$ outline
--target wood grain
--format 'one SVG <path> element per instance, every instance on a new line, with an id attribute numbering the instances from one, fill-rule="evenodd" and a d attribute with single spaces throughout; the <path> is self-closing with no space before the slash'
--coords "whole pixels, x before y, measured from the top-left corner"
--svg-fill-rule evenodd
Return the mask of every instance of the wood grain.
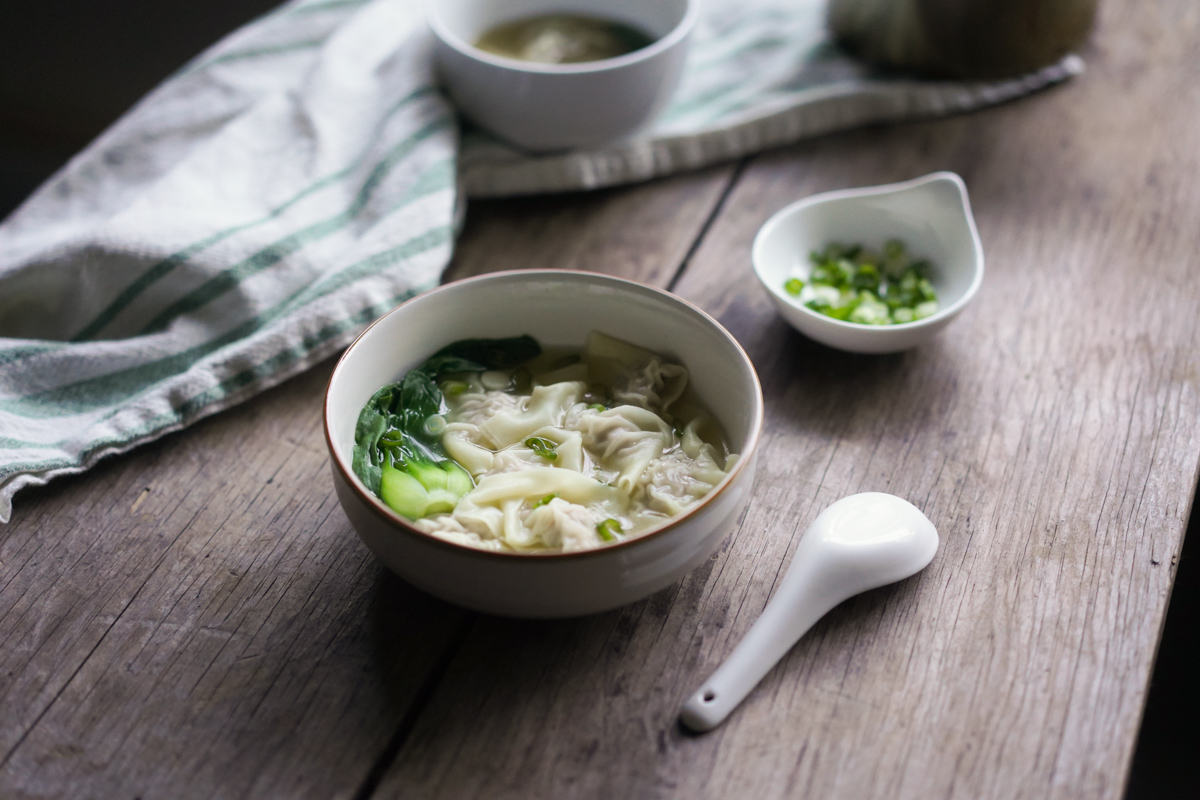
<path id="1" fill-rule="evenodd" d="M 637 186 L 564 196 L 475 201 L 468 208 L 467 224 L 456 246 L 455 258 L 444 276 L 447 281 L 495 271 L 518 269 L 571 269 L 634 277 L 643 282 L 666 288 L 671 283 L 726 190 L 734 174 L 734 166 L 726 165 Z"/>
<path id="2" fill-rule="evenodd" d="M 244 796 L 261 786 L 293 796 L 348 797 L 362 781 L 460 624 L 463 614 L 387 576 L 348 528 L 332 493 L 320 425 L 320 395 L 331 365 L 326 365 L 235 410 L 96 470 L 23 498 L 17 521 L 4 531 L 3 643 L 0 665 L 5 720 L 0 794 L 6 797 Z"/>
<path id="3" fill-rule="evenodd" d="M 1084 75 L 1059 88 L 975 115 L 838 136 L 671 180 L 593 194 L 473 205 L 446 280 L 525 266 L 598 270 L 669 287 L 715 314 L 745 345 L 762 377 L 769 410 L 754 504 L 719 553 L 679 583 L 636 605 L 576 621 L 522 622 L 460 612 L 386 574 L 358 542 L 333 498 L 318 414 L 330 363 L 233 410 L 74 478 L 18 496 L 15 519 L 0 534 L 0 797 L 570 798 L 574 797 L 1115 798 L 1121 795 L 1200 461 L 1200 272 L 1192 266 L 1200 245 L 1200 9 L 1186 2 L 1104 2 Z M 968 181 L 989 265 L 980 298 L 928 347 L 887 357 L 849 356 L 812 344 L 783 324 L 749 274 L 748 247 L 756 229 L 778 206 L 820 190 L 904 179 L 937 169 L 955 169 Z M 895 492 L 925 509 L 944 537 L 938 557 L 921 576 L 843 603 L 790 652 L 722 728 L 701 737 L 684 734 L 675 722 L 681 701 L 714 669 L 763 609 L 808 522 L 838 496 L 869 489 Z"/>
<path id="4" fill-rule="evenodd" d="M 370 785 L 372 767 L 384 757 L 440 672 L 440 661 L 470 617 L 387 575 L 354 536 L 332 492 L 319 412 L 331 363 L 222 415 L 79 477 L 19 496 L 14 521 L 0 532 L 0 695 L 6 725 L 0 727 L 0 797 L 225 796 L 350 797 Z M 732 169 L 725 167 L 632 190 L 617 190 L 548 205 L 536 224 L 521 223 L 502 208 L 470 218 L 448 278 L 519 265 L 518 253 L 536 253 L 539 265 L 581 269 L 600 258 L 611 273 L 660 285 L 669 282 L 727 184 Z M 667 235 L 637 234 L 639 219 L 671 220 Z M 544 234 L 557 246 L 541 248 Z"/>
<path id="5" fill-rule="evenodd" d="M 1087 75 L 1068 86 L 972 117 L 840 137 L 759 157 L 742 176 L 675 290 L 717 315 L 748 349 L 762 377 L 769 410 L 760 479 L 746 521 L 717 556 L 679 585 L 635 606 L 591 619 L 542 625 L 479 618 L 380 789 L 384 797 L 814 797 L 1113 798 L 1121 796 L 1166 600 L 1200 462 L 1200 337 L 1195 312 L 1200 276 L 1191 264 L 1198 249 L 1200 89 L 1195 83 L 1200 26 L 1191 6 L 1104 4 Z M 824 349 L 789 331 L 749 275 L 748 252 L 755 229 L 778 207 L 815 191 L 908 178 L 937 169 L 956 169 L 969 184 L 990 266 L 978 303 L 931 345 L 896 357 L 856 357 Z M 894 492 L 922 507 L 943 532 L 942 550 L 923 575 L 843 604 L 798 645 L 722 728 L 704 737 L 687 736 L 674 723 L 681 702 L 718 664 L 761 611 L 804 526 L 832 499 L 864 489 Z"/>

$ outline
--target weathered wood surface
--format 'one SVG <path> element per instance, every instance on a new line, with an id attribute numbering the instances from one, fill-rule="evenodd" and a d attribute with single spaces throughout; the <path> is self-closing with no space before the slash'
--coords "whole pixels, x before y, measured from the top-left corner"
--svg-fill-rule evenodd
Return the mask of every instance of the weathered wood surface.
<path id="1" fill-rule="evenodd" d="M 0 797 L 228 796 L 351 797 L 372 783 L 371 772 L 406 729 L 467 621 L 464 612 L 427 596 L 386 574 L 354 536 L 332 492 L 320 415 L 331 362 L 242 406 L 76 478 L 22 494 L 15 521 L 0 531 Z M 614 274 L 664 285 L 674 274 L 659 272 L 694 241 L 729 179 L 730 167 L 615 192 L 545 208 L 538 223 L 563 242 L 589 241 L 580 258 L 602 260 Z M 453 270 L 480 269 L 492 253 L 497 267 L 522 265 L 506 224 L 490 236 L 464 235 Z M 596 228 L 632 232 L 655 207 L 667 207 L 674 225 L 658 236 L 589 238 Z"/>
<path id="2" fill-rule="evenodd" d="M 1200 12 L 1191 3 L 1104 2 L 1084 75 L 1066 86 L 978 115 L 834 137 L 763 155 L 744 164 L 601 194 L 474 206 L 448 278 L 525 265 L 594 269 L 666 285 L 715 314 L 748 349 L 763 379 L 769 415 L 755 500 L 743 524 L 716 556 L 673 588 L 619 611 L 569 622 L 518 622 L 458 611 L 388 576 L 357 541 L 332 496 L 318 415 L 328 364 L 232 411 L 70 480 L 19 495 L 14 522 L 0 532 L 0 797 L 877 797 L 1118 798 L 1121 794 L 1200 460 L 1200 272 L 1192 266 L 1200 245 Z M 814 191 L 954 169 L 967 179 L 989 263 L 979 300 L 931 345 L 896 357 L 849 357 L 806 341 L 780 321 L 749 274 L 748 245 L 758 225 L 779 206 Z M 767 601 L 806 525 L 832 499 L 872 488 L 912 499 L 942 530 L 942 551 L 922 575 L 839 606 L 783 660 L 721 729 L 696 738 L 675 725 L 679 704 L 728 653 Z"/>
<path id="3" fill-rule="evenodd" d="M 629 277 L 664 288 L 671 284 L 727 190 L 736 170 L 731 166 L 720 166 L 637 187 L 562 197 L 541 197 L 483 201 L 469 205 L 466 225 L 456 247 L 455 258 L 443 277 L 447 281 L 508 269 L 576 269 Z"/>
<path id="4" fill-rule="evenodd" d="M 1176 47 L 1198 41 L 1195 14 L 1181 5 L 1133 9 L 1105 6 L 1088 74 L 1072 86 L 968 118 L 841 137 L 757 157 L 741 177 L 675 290 L 712 312 L 748 347 L 768 397 L 768 432 L 756 496 L 745 522 L 720 555 L 681 584 L 637 606 L 583 623 L 534 626 L 496 620 L 476 621 L 447 676 L 383 784 L 386 796 L 459 797 L 1119 797 L 1121 793 L 1197 468 L 1200 274 L 1196 272 L 1200 111 L 1195 54 Z M 849 357 L 807 342 L 776 318 L 764 293 L 748 279 L 751 236 L 774 210 L 796 198 L 827 189 L 903 179 L 938 169 L 956 169 L 969 185 L 990 262 L 979 302 L 932 345 L 899 357 Z M 804 526 L 832 499 L 863 489 L 894 492 L 922 506 L 943 532 L 942 551 L 922 576 L 850 602 L 832 614 L 779 665 L 721 730 L 692 738 L 673 725 L 680 703 L 731 650 L 763 607 Z"/>

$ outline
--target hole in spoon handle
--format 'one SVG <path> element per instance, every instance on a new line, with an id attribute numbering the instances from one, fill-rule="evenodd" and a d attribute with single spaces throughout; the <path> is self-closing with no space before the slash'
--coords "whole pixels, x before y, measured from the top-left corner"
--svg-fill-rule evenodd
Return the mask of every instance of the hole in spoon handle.
<path id="1" fill-rule="evenodd" d="M 802 561 L 796 568 L 790 568 L 782 584 L 761 615 L 731 653 L 706 682 L 685 703 L 680 716 L 684 725 L 693 731 L 702 732 L 710 730 L 720 724 L 746 697 L 779 660 L 839 599 L 813 590 L 821 587 L 813 581 L 815 564 Z"/>
<path id="2" fill-rule="evenodd" d="M 738 703 L 723 703 L 722 693 L 712 686 L 706 684 L 690 697 L 683 707 L 680 718 L 682 722 L 688 729 L 698 732 L 705 732 L 719 725 Z"/>
<path id="3" fill-rule="evenodd" d="M 924 568 L 934 556 L 939 542 L 935 527 L 921 511 L 903 499 L 883 493 L 869 492 L 843 498 L 825 509 L 803 534 L 782 583 L 744 638 L 705 684 L 684 703 L 680 721 L 693 731 L 708 731 L 720 724 L 797 641 L 831 608 L 858 593 L 909 577 Z"/>

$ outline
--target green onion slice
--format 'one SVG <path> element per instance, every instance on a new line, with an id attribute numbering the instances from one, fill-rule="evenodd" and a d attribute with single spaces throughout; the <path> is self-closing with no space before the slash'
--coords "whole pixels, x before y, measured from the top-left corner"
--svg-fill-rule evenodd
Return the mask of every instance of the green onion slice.
<path id="1" fill-rule="evenodd" d="M 615 541 L 617 536 L 622 534 L 623 530 L 620 524 L 616 519 L 608 518 L 596 525 L 596 532 L 600 539 L 604 541 Z"/>
<path id="2" fill-rule="evenodd" d="M 938 311 L 936 291 L 928 276 L 930 269 L 928 262 L 912 259 L 901 240 L 889 240 L 884 246 L 882 254 L 869 251 L 857 244 L 830 243 L 823 251 L 809 254 L 813 265 L 807 284 L 796 276 L 784 282 L 784 290 L 811 310 L 836 319 L 867 325 L 888 325 L 909 323 L 930 316 Z"/>
<path id="3" fill-rule="evenodd" d="M 557 444 L 551 440 L 541 437 L 531 437 L 524 440 L 524 445 L 534 451 L 536 455 L 540 456 L 548 460 L 555 460 L 557 456 L 556 450 Z"/>

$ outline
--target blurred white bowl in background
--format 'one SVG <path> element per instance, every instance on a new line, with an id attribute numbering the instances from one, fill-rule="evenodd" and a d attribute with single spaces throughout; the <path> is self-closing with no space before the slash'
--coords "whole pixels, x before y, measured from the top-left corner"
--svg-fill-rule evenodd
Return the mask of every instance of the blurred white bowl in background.
<path id="1" fill-rule="evenodd" d="M 478 125 L 527 150 L 544 151 L 597 146 L 624 139 L 649 123 L 666 106 L 680 79 L 697 13 L 695 0 L 432 0 L 428 4 L 429 23 L 437 39 L 436 60 L 441 82 L 460 111 Z M 544 64 L 502 57 L 473 47 L 482 34 L 501 23 L 548 13 L 578 14 L 626 23 L 650 35 L 655 40 L 649 46 L 615 58 L 572 64 Z"/>

